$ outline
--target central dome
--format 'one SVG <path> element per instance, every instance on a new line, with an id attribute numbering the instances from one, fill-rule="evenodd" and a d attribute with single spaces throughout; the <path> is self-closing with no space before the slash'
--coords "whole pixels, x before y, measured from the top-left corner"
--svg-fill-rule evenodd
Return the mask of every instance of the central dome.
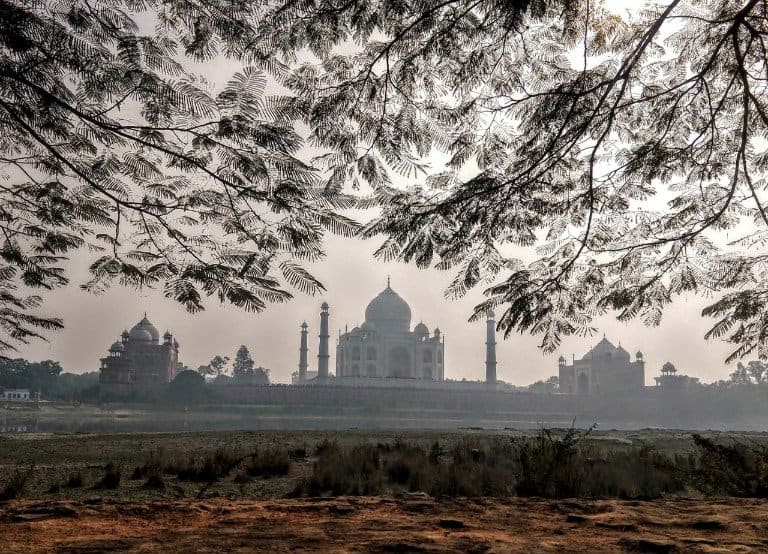
<path id="1" fill-rule="evenodd" d="M 150 341 L 157 342 L 159 339 L 159 332 L 148 319 L 145 314 L 144 318 L 132 328 L 129 334 L 130 339 L 133 340 L 146 341 L 148 335 Z"/>
<path id="2" fill-rule="evenodd" d="M 408 332 L 410 329 L 411 311 L 409 306 L 389 285 L 388 287 L 372 300 L 368 305 L 365 312 L 365 321 L 373 324 L 378 331 L 391 331 Z"/>

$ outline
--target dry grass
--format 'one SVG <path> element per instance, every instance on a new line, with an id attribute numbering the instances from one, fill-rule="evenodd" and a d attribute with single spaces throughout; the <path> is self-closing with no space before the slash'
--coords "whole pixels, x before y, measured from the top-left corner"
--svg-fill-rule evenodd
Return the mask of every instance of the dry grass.
<path id="1" fill-rule="evenodd" d="M 750 448 L 742 444 L 724 446 L 700 437 L 694 439 L 697 450 L 688 454 L 671 454 L 659 452 L 648 446 L 616 450 L 600 448 L 585 441 L 590 432 L 572 429 L 560 434 L 545 430 L 533 438 L 483 441 L 475 438 L 461 439 L 446 453 L 437 441 L 428 449 L 417 444 L 400 441 L 375 445 L 365 443 L 345 448 L 332 441 L 322 441 L 315 449 L 317 456 L 309 476 L 297 482 L 293 496 L 377 495 L 385 492 L 422 491 L 436 497 L 509 497 L 654 499 L 672 494 L 695 490 L 703 494 L 754 497 L 768 497 L 768 449 L 761 447 Z"/>

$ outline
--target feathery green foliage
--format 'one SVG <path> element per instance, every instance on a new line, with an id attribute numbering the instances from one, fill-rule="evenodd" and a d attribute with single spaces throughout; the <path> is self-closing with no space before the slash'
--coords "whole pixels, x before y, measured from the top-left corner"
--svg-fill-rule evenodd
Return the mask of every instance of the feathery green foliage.
<path id="1" fill-rule="evenodd" d="M 66 259 L 75 249 L 91 252 L 90 279 L 83 287 L 97 293 L 113 282 L 135 287 L 156 286 L 192 312 L 202 310 L 207 296 L 254 312 L 291 297 L 290 288 L 312 294 L 323 286 L 301 266 L 323 256 L 321 240 L 327 231 L 351 236 L 358 226 L 340 213 L 352 201 L 340 191 L 325 188 L 317 171 L 299 159 L 303 141 L 292 125 L 304 108 L 290 97 L 268 94 L 266 70 L 279 77 L 275 63 L 245 50 L 266 5 L 241 1 L 77 0 L 0 0 L 0 309 L 0 354 L 63 324 L 60 319 L 38 315 L 42 297 L 32 294 L 67 285 Z M 238 59 L 244 66 L 219 90 L 189 71 L 190 62 L 212 60 L 226 56 Z"/>
<path id="2" fill-rule="evenodd" d="M 483 317 L 489 307 L 496 308 L 499 328 L 507 335 L 515 330 L 540 334 L 544 351 L 556 350 L 563 335 L 592 333 L 593 318 L 612 311 L 621 321 L 639 317 L 646 325 L 659 325 L 664 308 L 678 295 L 690 292 L 719 294 L 703 314 L 718 320 L 706 337 L 720 337 L 736 345 L 731 359 L 753 352 L 768 358 L 768 291 L 766 186 L 768 118 L 765 38 L 768 31 L 766 4 L 755 0 L 666 0 L 646 3 L 625 14 L 612 13 L 601 0 L 375 0 L 360 2 L 282 1 L 268 14 L 264 40 L 286 65 L 297 65 L 285 81 L 304 103 L 312 141 L 330 152 L 317 159 L 331 189 L 345 182 L 370 185 L 382 214 L 364 228 L 364 236 L 385 236 L 378 256 L 451 270 L 456 274 L 446 296 L 459 297 L 475 286 L 486 286 L 487 301 L 477 306 L 474 317 Z M 393 185 L 396 174 L 409 180 L 424 172 L 422 183 L 403 189 Z M 299 64 L 296 53 L 309 50 L 316 58 Z"/>

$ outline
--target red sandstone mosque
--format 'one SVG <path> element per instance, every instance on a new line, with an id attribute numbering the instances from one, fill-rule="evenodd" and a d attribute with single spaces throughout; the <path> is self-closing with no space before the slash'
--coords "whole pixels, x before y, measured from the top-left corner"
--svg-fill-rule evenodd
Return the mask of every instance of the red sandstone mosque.
<path id="1" fill-rule="evenodd" d="M 164 332 L 162 344 L 158 331 L 148 319 L 145 312 L 144 318 L 129 331 L 123 331 L 121 338 L 109 348 L 109 356 L 101 359 L 100 388 L 103 395 L 125 396 L 136 392 L 146 395 L 154 396 L 165 385 L 174 379 L 178 371 L 178 358 L 179 344 L 169 331 Z"/>

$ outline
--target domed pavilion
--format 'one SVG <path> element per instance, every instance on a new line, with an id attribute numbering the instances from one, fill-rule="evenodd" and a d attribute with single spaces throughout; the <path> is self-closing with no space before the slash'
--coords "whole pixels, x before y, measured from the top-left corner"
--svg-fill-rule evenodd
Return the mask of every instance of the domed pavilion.
<path id="1" fill-rule="evenodd" d="M 336 351 L 336 377 L 391 378 L 434 380 L 444 380 L 444 340 L 438 327 L 431 333 L 422 321 L 411 330 L 412 312 L 407 302 L 392 289 L 388 280 L 387 287 L 370 302 L 365 311 L 365 322 L 339 336 Z"/>

